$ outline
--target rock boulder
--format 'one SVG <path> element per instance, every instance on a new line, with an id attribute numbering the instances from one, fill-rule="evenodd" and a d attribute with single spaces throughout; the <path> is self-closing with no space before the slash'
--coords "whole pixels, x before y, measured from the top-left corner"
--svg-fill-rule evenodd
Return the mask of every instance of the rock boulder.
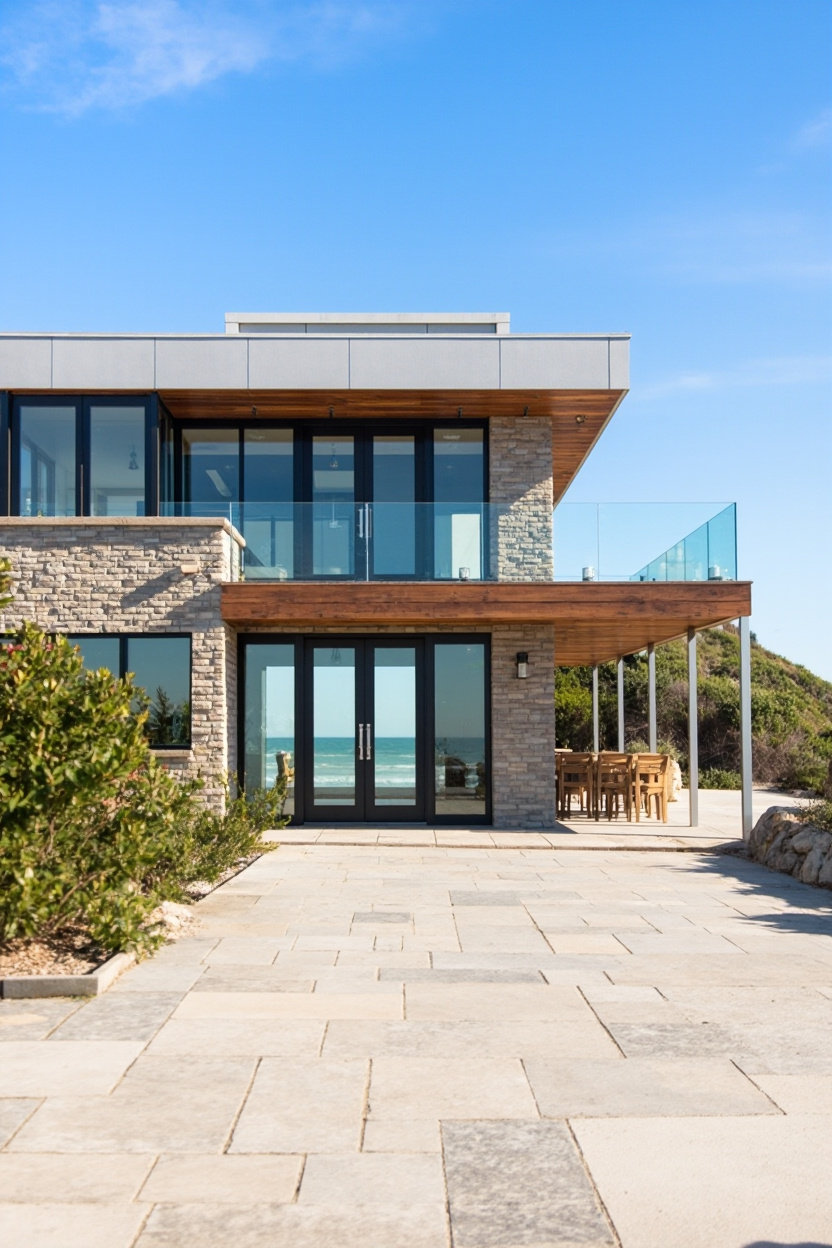
<path id="1" fill-rule="evenodd" d="M 791 808 L 771 807 L 760 818 L 751 833 L 748 848 L 751 857 L 771 868 L 789 873 L 803 882 L 832 888 L 832 833 L 797 818 Z"/>

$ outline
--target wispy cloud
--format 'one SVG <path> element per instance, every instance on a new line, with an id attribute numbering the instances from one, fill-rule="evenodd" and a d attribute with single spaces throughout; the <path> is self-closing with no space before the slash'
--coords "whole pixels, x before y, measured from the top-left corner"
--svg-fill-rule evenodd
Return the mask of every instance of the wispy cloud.
<path id="1" fill-rule="evenodd" d="M 832 143 L 832 109 L 826 109 L 802 126 L 794 136 L 791 145 L 793 151 L 802 151 L 827 147 Z"/>
<path id="2" fill-rule="evenodd" d="M 26 106 L 74 117 L 91 109 L 124 109 L 160 97 L 190 91 L 231 73 L 248 73 L 269 62 L 307 61 L 322 69 L 357 54 L 373 42 L 397 34 L 405 27 L 412 6 L 404 0 L 314 0 L 304 3 L 290 0 L 180 0 L 36 0 L 18 6 L 14 18 L 0 27 L 4 83 Z"/>
<path id="3" fill-rule="evenodd" d="M 763 358 L 747 360 L 728 370 L 708 372 L 690 372 L 633 389 L 634 396 L 645 400 L 660 399 L 682 392 L 720 391 L 725 389 L 807 384 L 832 381 L 832 355 L 808 355 Z"/>
<path id="4" fill-rule="evenodd" d="M 599 263 L 629 272 L 637 280 L 649 279 L 689 286 L 770 284 L 811 285 L 828 281 L 832 273 L 827 222 L 804 212 L 740 212 L 730 209 L 720 214 L 710 206 L 699 211 L 687 210 L 676 215 L 667 214 L 573 235 L 562 234 L 554 246 L 546 245 L 547 254 L 564 262 Z"/>

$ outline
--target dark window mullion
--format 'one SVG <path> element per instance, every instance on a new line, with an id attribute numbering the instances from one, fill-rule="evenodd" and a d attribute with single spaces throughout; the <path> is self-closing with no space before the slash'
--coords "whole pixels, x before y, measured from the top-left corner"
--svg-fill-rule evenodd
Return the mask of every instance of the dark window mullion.
<path id="1" fill-rule="evenodd" d="M 88 517 L 91 513 L 91 456 L 90 411 L 91 402 L 88 397 L 76 401 L 76 515 Z"/>

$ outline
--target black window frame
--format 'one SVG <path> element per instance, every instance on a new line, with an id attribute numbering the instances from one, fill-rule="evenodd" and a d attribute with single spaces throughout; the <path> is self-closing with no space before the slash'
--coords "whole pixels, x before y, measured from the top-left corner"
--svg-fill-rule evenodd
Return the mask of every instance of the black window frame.
<path id="1" fill-rule="evenodd" d="M 237 714 L 236 737 L 241 787 L 245 787 L 246 658 L 249 646 L 274 644 L 294 647 L 295 707 L 295 761 L 296 765 L 295 812 L 291 820 L 292 826 L 305 823 L 305 744 L 307 740 L 306 706 L 308 697 L 307 678 L 307 643 L 331 642 L 352 645 L 356 640 L 408 645 L 416 638 L 422 641 L 424 649 L 424 688 L 418 692 L 423 699 L 423 741 L 416 744 L 424 779 L 424 822 L 427 826 L 456 827 L 493 825 L 493 773 L 492 710 L 493 688 L 492 659 L 492 634 L 488 632 L 453 633 L 432 632 L 400 633 L 377 633 L 357 631 L 345 634 L 285 632 L 237 633 Z M 437 644 L 484 645 L 484 710 L 486 783 L 485 814 L 463 817 L 436 814 L 434 786 L 431 782 L 435 731 L 435 672 L 434 649 Z"/>
<path id="2" fill-rule="evenodd" d="M 4 442 L 9 448 L 9 473 L 0 475 L 0 513 L 3 500 L 2 476 L 9 482 L 5 514 L 21 516 L 21 452 L 20 407 L 75 407 L 75 493 L 77 517 L 103 519 L 107 517 L 91 517 L 91 408 L 96 406 L 145 408 L 145 502 L 144 517 L 159 515 L 159 455 L 158 451 L 159 401 L 156 393 L 122 394 L 43 394 L 26 392 L 5 396 L 7 434 Z M 51 518 L 31 516 L 27 519 Z"/>
<path id="3" fill-rule="evenodd" d="M 188 683 L 188 704 L 191 709 L 189 720 L 189 732 L 187 742 L 165 745 L 150 744 L 150 748 L 158 752 L 193 750 L 193 634 L 185 632 L 164 632 L 154 633 L 129 631 L 107 632 L 74 631 L 63 634 L 72 645 L 85 638 L 119 640 L 119 672 L 113 674 L 118 679 L 122 679 L 130 669 L 127 664 L 128 644 L 131 639 L 151 640 L 186 639 L 189 644 Z"/>

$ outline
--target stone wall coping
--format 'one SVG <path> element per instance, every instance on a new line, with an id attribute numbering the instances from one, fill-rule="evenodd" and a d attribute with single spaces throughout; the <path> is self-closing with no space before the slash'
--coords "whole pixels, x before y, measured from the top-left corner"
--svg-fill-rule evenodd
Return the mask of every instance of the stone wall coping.
<path id="1" fill-rule="evenodd" d="M 228 534 L 242 548 L 246 544 L 243 535 L 224 517 L 96 517 L 86 516 L 64 517 L 4 517 L 0 519 L 0 532 L 5 527 L 14 528 L 113 528 L 137 529 L 146 528 L 208 528 L 219 529 Z"/>

